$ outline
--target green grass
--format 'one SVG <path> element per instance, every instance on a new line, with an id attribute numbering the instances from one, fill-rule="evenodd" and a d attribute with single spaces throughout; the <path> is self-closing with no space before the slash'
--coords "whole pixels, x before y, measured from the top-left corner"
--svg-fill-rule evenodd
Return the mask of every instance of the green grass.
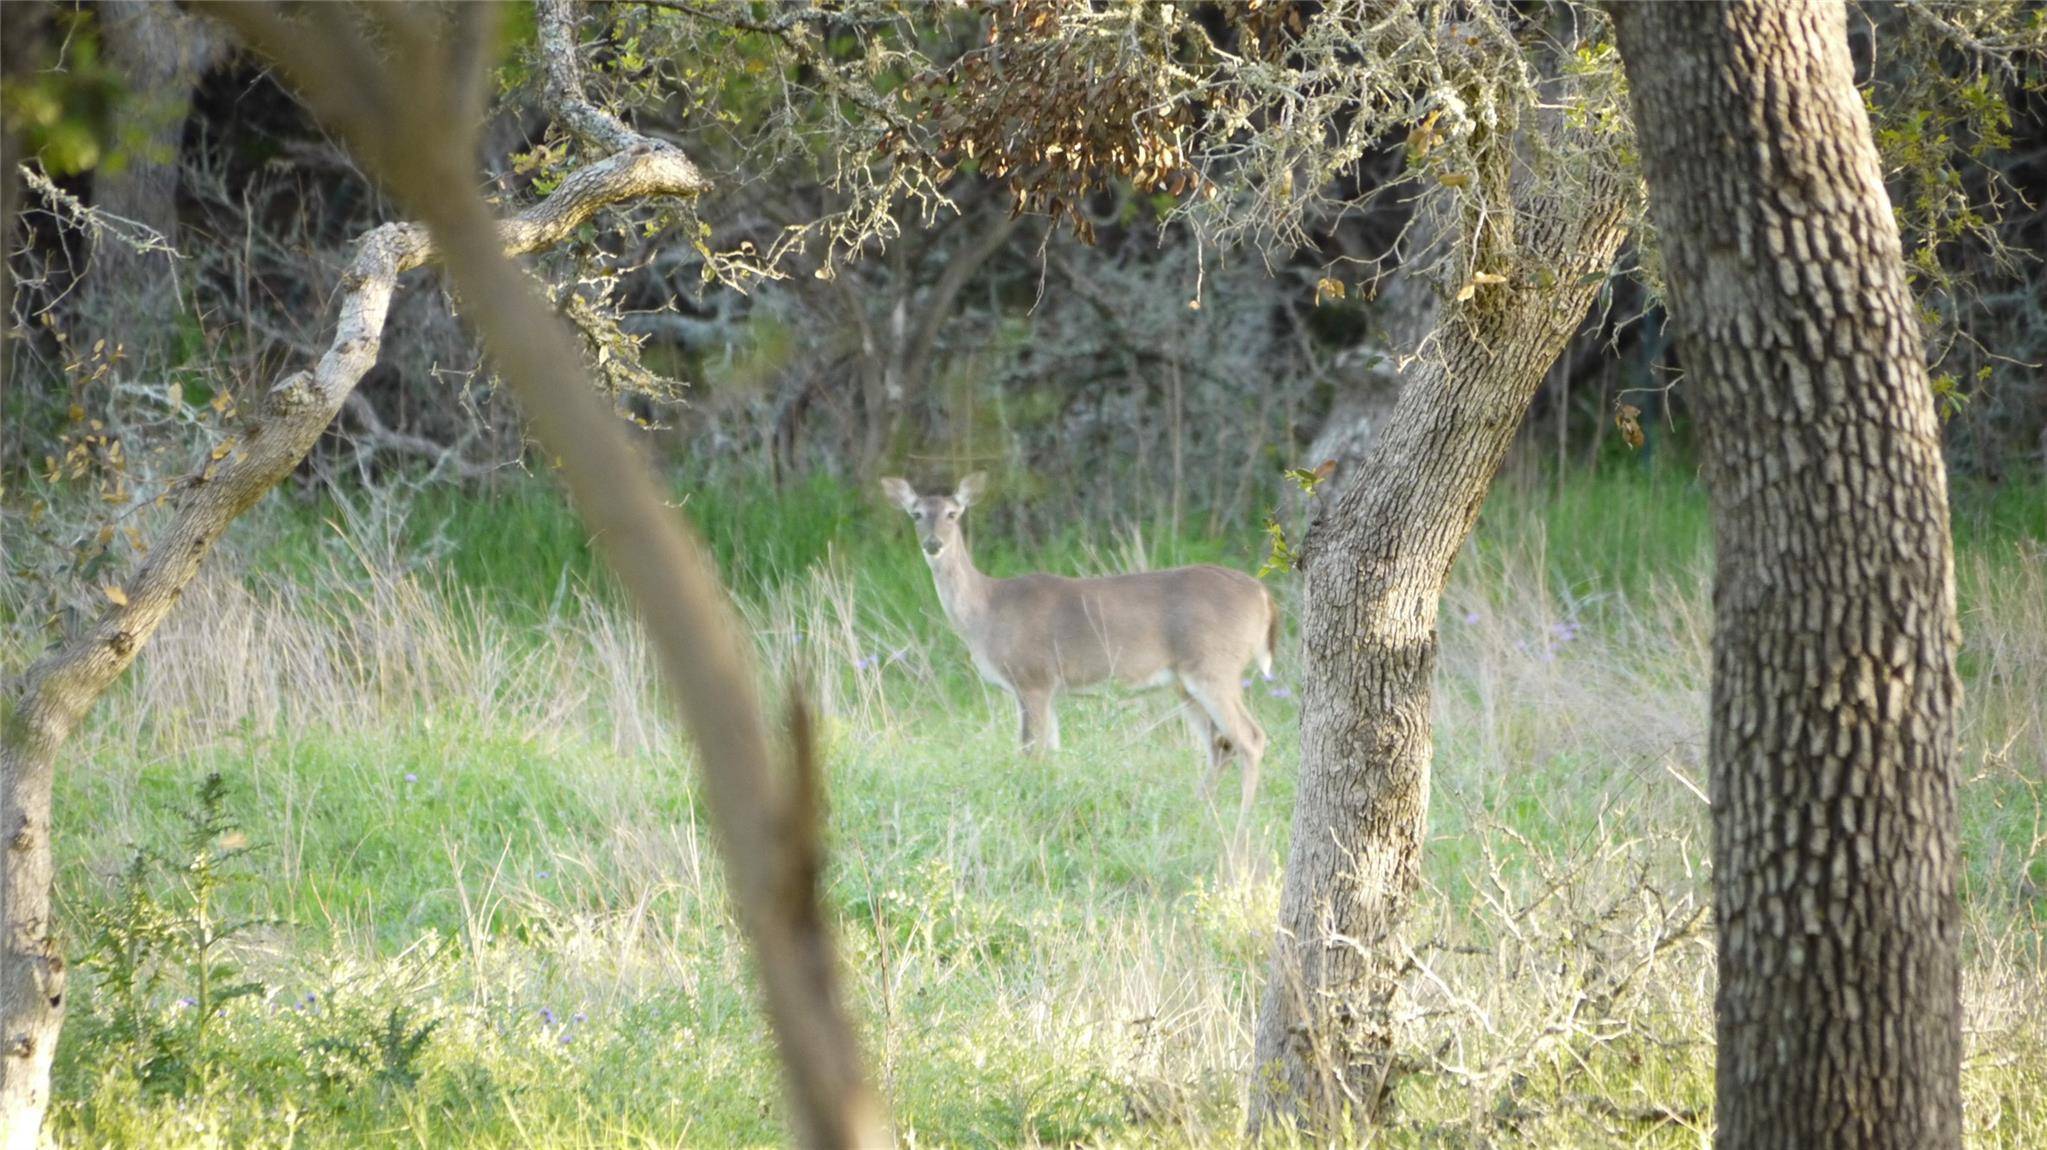
<path id="1" fill-rule="evenodd" d="M 583 535 L 549 490 L 531 483 L 480 506 L 434 495 L 407 507 L 365 497 L 262 509 L 66 755 L 57 795 L 59 890 L 69 952 L 83 958 L 137 846 L 172 854 L 201 779 L 219 771 L 252 853 L 230 863 L 224 907 L 258 922 L 220 951 L 260 991 L 232 1002 L 196 1040 L 183 950 L 165 943 L 143 1021 L 177 1074 L 149 1082 L 143 1043 L 96 967 L 77 965 L 51 1126 L 62 1146 L 714 1146 L 782 1144 L 780 1085 L 683 746 Z M 774 681 L 802 667 L 823 715 L 833 852 L 827 887 L 871 1061 L 900 1127 L 923 1145 L 1234 1145 L 1298 761 L 1293 657 L 1251 699 L 1273 738 L 1247 859 L 1225 851 L 1229 819 L 1195 797 L 1196 758 L 1161 696 L 1102 694 L 1061 701 L 1064 752 L 1020 759 L 1008 702 L 980 685 L 942 621 L 906 524 L 867 496 L 819 481 L 779 493 L 751 483 L 704 484 L 683 500 L 740 596 Z M 1427 884 L 1413 931 L 1429 967 L 1401 1042 L 1419 1060 L 1381 1144 L 1694 1145 L 1711 1106 L 1710 945 L 1701 933 L 1656 951 L 1672 910 L 1699 905 L 1706 881 L 1703 739 L 1709 530 L 1704 498 L 1682 475 L 1610 472 L 1501 490 L 1488 507 L 1445 606 Z M 1969 702 L 1963 730 L 1971 1141 L 2013 1147 L 2047 1137 L 2047 1027 L 2037 929 L 2043 914 L 2042 763 L 2047 761 L 2047 489 L 1957 492 Z M 975 539 L 984 570 L 1100 570 L 1129 556 L 1256 565 L 1256 530 L 1203 539 L 1077 525 L 1029 550 L 1008 541 L 996 507 Z M 1556 1012 L 1654 954 L 1624 992 L 1559 1032 Z M 153 906 L 184 914 L 173 857 L 151 887 Z"/>

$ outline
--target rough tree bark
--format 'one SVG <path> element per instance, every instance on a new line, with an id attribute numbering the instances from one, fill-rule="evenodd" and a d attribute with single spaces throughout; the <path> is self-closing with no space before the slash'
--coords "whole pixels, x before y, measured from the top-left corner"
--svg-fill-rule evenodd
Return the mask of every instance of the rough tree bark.
<path id="1" fill-rule="evenodd" d="M 1409 368 L 1394 411 L 1352 484 L 1312 527 L 1302 549 L 1303 608 L 1302 763 L 1275 947 L 1257 1029 L 1251 1126 L 1286 1117 L 1319 1134 L 1370 1118 L 1387 1084 L 1391 1060 L 1385 1015 L 1396 967 L 1389 941 L 1418 885 L 1432 749 L 1432 689 L 1439 601 L 1453 564 L 1536 389 L 1586 312 L 1625 235 L 1629 192 L 1607 169 L 1589 172 L 1584 186 L 1566 194 L 1510 159 L 1494 174 L 1473 263 L 1459 272 L 1488 271 L 1508 278 L 1445 304 L 1435 341 Z"/>
<path id="2" fill-rule="evenodd" d="M 1895 224 L 1849 54 L 1843 5 L 1825 4 L 1615 5 L 1614 10 L 1691 401 L 1700 414 L 1717 541 L 1710 755 L 1718 950 L 1718 1143 L 1743 1147 L 1955 1147 L 1960 1139 L 1956 776 L 1957 630 L 1946 492 L 1937 421 Z"/>
<path id="3" fill-rule="evenodd" d="M 0 1097 L 0 1148 L 26 1150 L 35 1146 L 48 1099 L 50 1064 L 63 1016 L 64 964 L 51 938 L 51 797 L 57 753 L 96 701 L 127 667 L 160 625 L 228 525 L 294 469 L 378 356 L 385 316 L 399 276 L 437 257 L 425 227 L 388 223 L 362 238 L 344 279 L 334 341 L 314 369 L 292 373 L 273 385 L 220 459 L 205 461 L 181 486 L 173 516 L 122 589 L 125 602 L 111 608 L 92 626 L 32 665 L 7 701 L 0 741 L 0 832 L 7 844 L 0 858 Z M 694 166 L 673 150 L 644 149 L 613 156 L 574 173 L 545 201 L 498 225 L 498 240 L 509 253 L 533 252 L 555 246 L 606 205 L 664 195 L 692 196 L 708 185 Z"/>

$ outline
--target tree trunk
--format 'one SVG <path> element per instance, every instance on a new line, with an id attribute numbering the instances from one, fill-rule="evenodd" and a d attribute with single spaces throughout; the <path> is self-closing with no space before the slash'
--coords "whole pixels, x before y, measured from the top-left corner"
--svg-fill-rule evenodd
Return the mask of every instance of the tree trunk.
<path id="1" fill-rule="evenodd" d="M 1002 251 L 1022 220 L 981 200 L 981 215 L 993 215 L 992 223 L 942 257 L 931 256 L 931 249 L 913 250 L 904 237 L 891 244 L 888 281 L 899 289 L 887 302 L 887 317 L 879 331 L 867 311 L 874 294 L 844 275 L 835 281 L 861 337 L 861 426 L 856 473 L 865 481 L 876 477 L 891 454 L 901 446 L 907 418 L 920 417 L 927 403 L 935 352 L 943 327 L 954 320 L 958 297 L 974 276 Z M 928 291 L 920 290 L 922 264 L 927 257 L 943 259 L 943 269 Z M 951 229 L 965 233 L 969 221 L 960 219 Z M 926 244 L 943 243 L 927 235 Z"/>
<path id="2" fill-rule="evenodd" d="M 22 184 L 16 167 L 21 158 L 11 116 L 0 115 L 0 412 L 7 411 L 7 379 L 11 354 L 8 344 L 13 326 L 13 287 L 11 256 L 14 250 L 16 217 Z M 0 4 L 0 78 L 9 84 L 26 83 L 41 58 L 45 4 L 23 2 Z M 0 462 L 8 459 L 5 425 L 0 423 Z"/>
<path id="3" fill-rule="evenodd" d="M 856 473 L 863 484 L 877 476 L 894 420 L 893 413 L 899 411 L 904 397 L 902 354 L 907 336 L 909 298 L 897 294 L 890 303 L 882 332 L 878 336 L 866 313 L 867 297 L 850 282 L 842 280 L 848 306 L 855 312 L 863 343 L 861 424 Z M 887 253 L 890 280 L 899 284 L 910 282 L 905 244 L 897 243 Z"/>
<path id="4" fill-rule="evenodd" d="M 1411 364 L 1390 420 L 1352 485 L 1310 530 L 1300 563 L 1304 582 L 1301 775 L 1275 948 L 1257 1032 L 1251 1125 L 1288 1115 L 1319 1134 L 1371 1116 L 1387 1083 L 1390 1064 L 1386 1016 L 1396 965 L 1388 942 L 1418 884 L 1432 748 L 1432 686 L 1439 601 L 1454 561 L 1538 386 L 1581 321 L 1625 235 L 1629 192 L 1606 164 L 1580 176 L 1584 185 L 1567 194 L 1515 162 L 1480 218 L 1478 264 L 1459 268 L 1453 284 L 1477 270 L 1505 272 L 1508 281 L 1443 304 L 1441 327 L 1425 353 Z"/>
<path id="5" fill-rule="evenodd" d="M 1955 776 L 1956 622 L 1946 493 L 1938 427 L 1898 236 L 1848 52 L 1843 6 L 1834 4 L 1616 5 L 1614 10 L 1690 393 L 1703 430 L 1717 544 L 1710 754 L 1718 949 L 1718 1142 L 1739 1147 L 1924 1147 L 1960 1144 Z"/>
<path id="6" fill-rule="evenodd" d="M 205 21 L 161 0 L 100 0 L 101 31 L 109 61 L 116 66 L 126 89 L 115 109 L 111 128 L 121 154 L 119 167 L 105 166 L 94 174 L 93 207 L 149 226 L 168 240 L 175 241 L 182 133 L 195 88 L 207 69 L 226 47 L 226 39 Z M 94 293 L 121 307 L 148 304 L 165 296 L 149 281 L 149 258 L 117 242 L 98 244 L 93 254 Z M 131 316 L 99 318 L 109 326 L 131 331 L 139 329 Z"/>

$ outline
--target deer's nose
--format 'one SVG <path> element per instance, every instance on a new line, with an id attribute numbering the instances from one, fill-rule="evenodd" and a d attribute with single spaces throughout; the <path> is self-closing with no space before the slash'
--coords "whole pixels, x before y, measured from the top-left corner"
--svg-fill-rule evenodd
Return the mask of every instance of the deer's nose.
<path id="1" fill-rule="evenodd" d="M 922 547 L 925 553 L 930 556 L 935 556 L 941 551 L 943 546 L 942 542 L 934 538 L 929 538 L 922 541 Z"/>

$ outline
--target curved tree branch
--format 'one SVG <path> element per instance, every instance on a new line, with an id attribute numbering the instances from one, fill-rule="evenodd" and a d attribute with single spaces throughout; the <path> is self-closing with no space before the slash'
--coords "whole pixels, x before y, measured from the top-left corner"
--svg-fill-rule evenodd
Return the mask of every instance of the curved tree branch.
<path id="1" fill-rule="evenodd" d="M 576 4 L 571 0 L 541 0 L 537 5 L 538 27 L 538 49 L 544 66 L 543 103 L 559 124 L 584 145 L 599 151 L 623 150 L 645 139 L 624 125 L 616 116 L 592 103 L 585 94 L 576 28 Z"/>
<path id="2" fill-rule="evenodd" d="M 574 385 L 587 374 L 574 342 L 553 312 L 504 256 L 480 197 L 462 192 L 460 125 L 418 112 L 380 122 L 357 119 L 364 87 L 382 91 L 369 102 L 411 109 L 432 108 L 440 97 L 435 86 L 457 81 L 423 66 L 435 49 L 398 29 L 395 65 L 337 77 L 305 34 L 263 8 L 222 5 L 220 13 L 284 66 L 318 112 L 331 116 L 398 195 L 425 219 L 500 374 L 517 394 L 537 439 L 555 457 L 576 508 L 636 605 L 697 748 L 706 801 L 717 826 L 741 924 L 750 938 L 771 1022 L 782 1052 L 798 1140 L 813 1147 L 879 1146 L 893 1143 L 881 1103 L 867 1081 L 854 1031 L 840 998 L 837 958 L 817 894 L 821 865 L 817 769 L 800 705 L 793 720 L 794 763 L 782 772 L 762 713 L 748 641 L 705 548 L 666 504 L 666 495 L 593 388 Z M 581 128 L 620 141 L 617 124 L 590 109 L 559 72 L 549 84 L 570 108 L 582 105 Z M 568 5 L 553 0 L 543 4 L 544 40 L 558 50 L 571 42 Z M 657 163 L 675 150 L 640 141 L 619 156 Z"/>
<path id="3" fill-rule="evenodd" d="M 125 584 L 108 590 L 111 606 L 89 630 L 74 636 L 31 666 L 7 698 L 0 746 L 0 931 L 0 1148 L 34 1148 L 48 1101 L 50 1064 L 64 1011 L 64 965 L 50 938 L 50 806 L 57 753 L 97 700 L 116 681 L 159 627 L 228 526 L 297 466 L 378 357 L 386 315 L 400 275 L 439 257 L 432 234 L 422 225 L 391 222 L 364 235 L 341 281 L 342 297 L 333 341 L 313 368 L 293 372 L 273 384 L 245 424 L 178 486 L 176 511 Z M 537 252 L 559 244 L 605 207 L 662 196 L 695 196 L 708 184 L 679 148 L 636 138 L 627 149 L 575 172 L 546 200 L 482 230 L 494 258 Z M 323 43 L 297 57 L 343 85 L 372 56 L 362 43 Z M 354 89 L 348 94 L 350 124 L 375 124 L 396 105 L 392 92 Z M 271 12 L 231 8 L 231 23 L 289 28 Z M 469 173 L 455 172 L 440 191 L 464 187 Z"/>
<path id="4" fill-rule="evenodd" d="M 644 149 L 669 152 L 695 174 L 697 192 L 707 191 L 712 185 L 676 147 L 633 130 L 610 112 L 589 100 L 585 92 L 576 31 L 578 6 L 574 0 L 537 0 L 538 48 L 545 73 L 541 99 L 551 116 L 586 148 L 598 152 Z"/>

